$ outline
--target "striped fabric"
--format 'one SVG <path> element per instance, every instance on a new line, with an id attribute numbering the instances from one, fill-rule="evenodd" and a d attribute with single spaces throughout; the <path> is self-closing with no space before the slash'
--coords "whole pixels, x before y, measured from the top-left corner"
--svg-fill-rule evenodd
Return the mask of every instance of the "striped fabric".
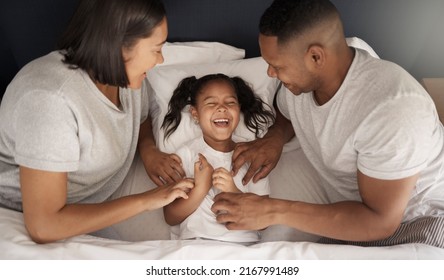
<path id="1" fill-rule="evenodd" d="M 375 246 L 389 246 L 410 243 L 419 243 L 426 244 L 444 249 L 444 217 L 440 216 L 430 216 L 428 217 L 422 217 L 410 222 L 402 223 L 393 235 L 386 239 L 373 241 L 365 241 L 361 242 L 357 241 L 344 241 L 323 237 L 317 242 L 325 244 L 342 244 L 368 247 Z"/>

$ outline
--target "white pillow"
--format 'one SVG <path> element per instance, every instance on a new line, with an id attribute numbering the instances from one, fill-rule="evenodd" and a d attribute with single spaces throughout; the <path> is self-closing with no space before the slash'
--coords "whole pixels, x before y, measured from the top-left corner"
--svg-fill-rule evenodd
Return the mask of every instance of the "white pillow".
<path id="1" fill-rule="evenodd" d="M 151 70 L 148 74 L 147 78 L 153 90 L 153 94 L 150 94 L 150 111 L 153 121 L 153 132 L 158 146 L 160 150 L 170 153 L 174 152 L 184 143 L 200 135 L 201 131 L 200 127 L 194 123 L 187 107 L 183 110 L 181 123 L 176 130 L 168 139 L 164 141 L 164 131 L 161 126 L 168 109 L 168 104 L 173 92 L 183 78 L 191 76 L 201 77 L 208 74 L 221 73 L 231 76 L 238 76 L 242 78 L 251 86 L 253 90 L 261 99 L 272 107 L 272 102 L 274 94 L 278 84 L 278 80 L 268 77 L 267 72 L 267 63 L 260 57 L 254 58 L 223 62 L 197 65 L 177 65 L 157 67 Z M 255 137 L 253 132 L 249 131 L 241 118 L 241 120 L 234 134 L 243 141 L 252 141 Z"/>
<path id="2" fill-rule="evenodd" d="M 357 37 L 348 37 L 347 39 L 346 37 L 347 44 L 352 47 L 361 49 L 365 50 L 372 56 L 376 58 L 380 58 L 379 57 L 377 54 L 370 45 L 369 45 L 363 40 Z"/>
<path id="3" fill-rule="evenodd" d="M 236 60 L 241 59 L 245 57 L 245 50 L 221 43 L 217 42 L 210 42 L 197 41 L 193 42 L 166 42 L 162 48 L 162 53 L 164 57 L 164 62 L 159 67 L 171 65 L 188 64 L 215 63 L 214 62 Z"/>

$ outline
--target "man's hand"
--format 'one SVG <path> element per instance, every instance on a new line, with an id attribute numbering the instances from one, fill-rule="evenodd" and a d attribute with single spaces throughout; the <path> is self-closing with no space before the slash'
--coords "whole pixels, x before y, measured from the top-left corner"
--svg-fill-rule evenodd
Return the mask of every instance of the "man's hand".
<path id="1" fill-rule="evenodd" d="M 254 183 L 267 176 L 277 164 L 280 158 L 283 148 L 284 143 L 273 138 L 269 137 L 270 138 L 263 138 L 254 140 L 250 142 L 243 142 L 236 145 L 233 155 L 233 171 L 235 176 L 243 164 L 249 164 L 249 168 L 241 183 L 245 185 L 253 178 Z"/>
<path id="2" fill-rule="evenodd" d="M 217 222 L 226 224 L 227 229 L 234 230 L 260 230 L 265 228 L 272 224 L 270 217 L 272 213 L 272 207 L 269 207 L 271 199 L 266 196 L 261 196 L 251 193 L 229 193 L 225 192 L 217 195 L 214 200 L 215 201 L 212 207 L 212 211 L 217 215 Z"/>

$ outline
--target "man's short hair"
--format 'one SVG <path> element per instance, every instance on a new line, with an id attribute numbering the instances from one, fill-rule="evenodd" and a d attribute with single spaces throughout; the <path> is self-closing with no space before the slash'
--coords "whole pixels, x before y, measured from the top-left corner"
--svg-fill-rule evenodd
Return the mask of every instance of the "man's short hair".
<path id="1" fill-rule="evenodd" d="M 268 36 L 277 36 L 279 44 L 283 44 L 303 33 L 325 20 L 337 15 L 338 15 L 336 7 L 328 0 L 275 0 L 266 10 L 260 19 L 259 30 L 261 34 Z"/>

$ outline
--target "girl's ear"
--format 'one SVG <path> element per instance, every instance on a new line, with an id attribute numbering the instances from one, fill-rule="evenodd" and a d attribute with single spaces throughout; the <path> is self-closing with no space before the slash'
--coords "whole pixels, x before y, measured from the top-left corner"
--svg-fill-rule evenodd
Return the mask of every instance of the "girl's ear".
<path id="1" fill-rule="evenodd" d="M 195 123 L 198 123 L 199 119 L 198 113 L 195 107 L 194 106 L 190 106 L 190 109 L 189 109 L 193 119 Z"/>

